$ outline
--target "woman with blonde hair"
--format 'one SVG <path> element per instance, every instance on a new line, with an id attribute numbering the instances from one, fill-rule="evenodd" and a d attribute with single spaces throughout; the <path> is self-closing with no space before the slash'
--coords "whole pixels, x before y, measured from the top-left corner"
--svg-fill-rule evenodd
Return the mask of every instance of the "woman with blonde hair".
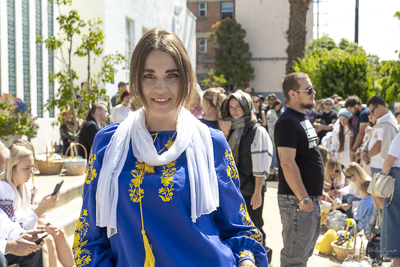
<path id="1" fill-rule="evenodd" d="M 352 162 L 344 169 L 346 179 L 350 179 L 350 183 L 346 186 L 340 189 L 331 191 L 330 195 L 334 195 L 339 194 L 343 197 L 343 203 L 341 207 L 345 210 L 348 217 L 351 218 L 353 217 L 352 207 L 358 204 L 362 197 L 360 191 L 360 187 L 363 182 L 367 180 L 370 181 L 371 179 L 361 166 L 357 162 Z"/>
<path id="2" fill-rule="evenodd" d="M 221 130 L 221 110 L 220 112 L 222 102 L 226 99 L 226 95 L 224 93 L 226 89 L 219 87 L 217 88 L 210 88 L 204 91 L 203 96 L 203 100 L 202 105 L 205 115 L 200 121 L 212 128 Z"/>
<path id="3" fill-rule="evenodd" d="M 343 173 L 342 170 L 340 161 L 336 158 L 330 158 L 327 162 L 325 166 L 324 189 L 328 191 L 340 189 L 344 187 L 345 182 L 345 178 Z"/>
<path id="4" fill-rule="evenodd" d="M 45 211 L 55 206 L 58 199 L 58 193 L 53 196 L 49 194 L 44 197 L 35 209 L 32 205 L 33 184 L 31 179 L 34 171 L 33 147 L 27 141 L 17 140 L 14 144 L 10 146 L 10 157 L 6 162 L 6 172 L 0 179 L 0 208 L 2 208 L 12 222 L 18 222 L 24 230 L 31 230 L 35 228 L 42 229 L 51 234 L 54 240 L 49 241 L 48 238 L 44 239 L 48 249 L 44 248 L 44 252 L 45 266 L 57 266 L 57 256 L 61 264 L 68 267 L 73 266 L 73 255 L 63 230 L 50 224 L 41 225 L 37 226 L 39 219 L 44 216 Z M 57 255 L 54 252 L 57 251 Z"/>

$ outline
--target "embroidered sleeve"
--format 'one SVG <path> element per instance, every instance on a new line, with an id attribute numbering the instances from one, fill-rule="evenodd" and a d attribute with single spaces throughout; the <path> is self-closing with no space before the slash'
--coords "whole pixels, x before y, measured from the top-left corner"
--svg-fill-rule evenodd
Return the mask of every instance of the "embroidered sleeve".
<path id="1" fill-rule="evenodd" d="M 231 166 L 225 158 L 225 153 L 230 148 L 222 134 L 217 135 L 212 132 L 214 148 L 214 155 L 219 186 L 220 205 L 215 213 L 214 220 L 220 232 L 220 239 L 230 247 L 235 257 L 237 264 L 246 259 L 252 260 L 258 266 L 268 266 L 267 257 L 264 249 L 262 245 L 263 237 L 260 231 L 254 225 L 250 218 L 243 198 L 238 187 L 235 185 L 234 181 L 227 171 L 227 168 Z"/>
<path id="2" fill-rule="evenodd" d="M 106 233 L 106 228 L 96 227 L 96 205 L 97 175 L 99 172 L 106 147 L 117 126 L 112 127 L 108 127 L 101 131 L 96 137 L 90 155 L 86 172 L 86 176 L 83 195 L 83 204 L 79 220 L 75 231 L 73 249 L 75 263 L 77 267 L 96 266 L 114 266 L 115 264 L 111 250 L 109 240 Z"/>
<path id="3" fill-rule="evenodd" d="M 273 150 L 273 146 L 270 137 L 264 127 L 257 127 L 253 142 L 251 146 L 252 163 L 253 169 L 253 176 L 261 176 L 268 177 L 270 167 L 272 160 Z"/>

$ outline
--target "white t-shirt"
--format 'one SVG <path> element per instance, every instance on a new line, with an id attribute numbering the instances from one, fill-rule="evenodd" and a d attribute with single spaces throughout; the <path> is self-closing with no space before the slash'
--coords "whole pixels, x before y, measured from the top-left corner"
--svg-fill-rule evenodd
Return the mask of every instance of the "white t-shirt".
<path id="1" fill-rule="evenodd" d="M 388 154 L 392 156 L 398 158 L 394 161 L 393 166 L 394 167 L 400 167 L 400 133 L 398 133 L 394 138 L 391 143 L 389 149 Z"/>
<path id="2" fill-rule="evenodd" d="M 129 112 L 130 112 L 130 106 L 124 106 L 123 104 L 119 104 L 113 109 L 112 114 L 110 119 L 112 123 L 115 123 L 120 122 L 120 123 L 127 117 Z"/>
<path id="3" fill-rule="evenodd" d="M 382 127 L 372 128 L 372 132 L 368 145 L 368 151 L 370 151 L 373 147 L 377 141 L 381 141 L 382 143 L 383 129 Z M 370 158 L 370 166 L 373 168 L 377 168 L 381 169 L 383 165 L 384 161 L 384 160 L 381 156 L 381 152 Z"/>

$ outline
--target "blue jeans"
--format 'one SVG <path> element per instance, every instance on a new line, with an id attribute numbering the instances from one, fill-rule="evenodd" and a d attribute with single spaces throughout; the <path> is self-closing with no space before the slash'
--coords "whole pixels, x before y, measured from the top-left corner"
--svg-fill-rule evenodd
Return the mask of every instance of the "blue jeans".
<path id="1" fill-rule="evenodd" d="M 374 174 L 382 171 L 382 169 L 380 168 L 375 168 L 371 167 L 371 176 L 372 178 Z"/>
<path id="2" fill-rule="evenodd" d="M 394 166 L 389 173 L 395 180 L 395 186 L 393 198 L 391 205 L 387 206 L 389 198 L 384 198 L 384 205 L 382 217 L 381 240 L 381 255 L 388 257 L 395 258 L 400 258 L 400 199 L 400 168 Z"/>
<path id="3" fill-rule="evenodd" d="M 359 201 L 362 199 L 354 196 L 355 195 L 349 194 L 348 195 L 344 195 L 342 199 L 343 203 L 347 203 L 352 205 L 354 201 Z M 353 215 L 352 208 L 349 209 L 345 211 L 345 212 L 348 218 L 353 218 Z"/>
<path id="4" fill-rule="evenodd" d="M 320 227 L 321 215 L 319 202 L 317 198 L 311 196 L 314 206 L 313 211 L 307 212 L 300 210 L 298 205 L 299 201 L 295 195 L 284 195 L 278 194 L 278 200 L 283 230 L 282 229 L 283 243 L 284 247 L 281 251 L 281 267 L 291 266 L 292 267 L 297 266 L 306 267 L 308 259 L 312 254 L 318 237 L 320 232 Z"/>

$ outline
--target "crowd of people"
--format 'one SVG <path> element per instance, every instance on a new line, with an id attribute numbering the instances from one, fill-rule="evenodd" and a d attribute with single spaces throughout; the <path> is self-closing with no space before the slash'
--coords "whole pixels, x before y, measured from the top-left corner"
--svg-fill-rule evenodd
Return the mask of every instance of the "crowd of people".
<path id="1" fill-rule="evenodd" d="M 17 263 L 21 266 L 52 266 L 57 258 L 63 266 L 74 266 L 73 259 L 78 266 L 205 266 L 268 266 L 267 238 L 263 230 L 264 223 L 263 210 L 267 176 L 275 172 L 279 172 L 278 203 L 283 227 L 282 236 L 284 246 L 280 254 L 281 266 L 306 266 L 320 232 L 321 213 L 319 201 L 323 199 L 333 202 L 349 217 L 357 220 L 357 229 L 372 239 L 379 233 L 385 256 L 393 259 L 393 266 L 400 266 L 400 234 L 396 229 L 399 224 L 400 188 L 400 140 L 400 107 L 394 115 L 388 109 L 384 99 L 374 95 L 364 106 L 358 96 L 351 96 L 344 100 L 338 95 L 319 100 L 315 100 L 316 90 L 307 74 L 295 72 L 284 77 L 282 87 L 285 104 L 274 94 L 269 94 L 266 102 L 263 95 L 250 95 L 246 89 L 227 94 L 223 88 L 208 88 L 203 91 L 199 87 L 184 45 L 174 33 L 154 28 L 143 35 L 132 54 L 129 87 L 121 83 L 120 98 L 115 97 L 108 126 L 109 107 L 103 103 L 94 103 L 77 137 L 70 111 L 61 111 L 62 124 L 59 130 L 64 144 L 64 153 L 71 142 L 79 141 L 88 152 L 88 169 L 83 195 L 83 204 L 73 244 L 73 255 L 62 229 L 44 220 L 43 214 L 57 202 L 58 195 L 46 195 L 36 206 L 32 205 L 35 192 L 33 177 L 34 150 L 28 141 L 18 140 L 8 149 L 0 146 L 0 169 L 6 166 L 0 182 L 0 266 Z M 369 195 L 367 189 L 372 176 L 378 172 L 391 175 L 396 178 L 396 187 L 392 202 Z M 51 234 L 38 244 L 32 242 L 45 232 Z"/>

